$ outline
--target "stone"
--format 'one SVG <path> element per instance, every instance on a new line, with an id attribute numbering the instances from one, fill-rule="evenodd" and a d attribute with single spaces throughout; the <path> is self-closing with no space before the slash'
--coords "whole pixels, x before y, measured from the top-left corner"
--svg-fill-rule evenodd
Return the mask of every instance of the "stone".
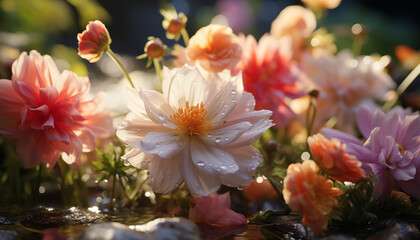
<path id="1" fill-rule="evenodd" d="M 196 224 L 184 218 L 159 218 L 142 225 L 132 225 L 128 226 L 115 222 L 94 224 L 78 237 L 77 240 L 182 240 L 192 240 L 201 239 L 201 232 Z"/>

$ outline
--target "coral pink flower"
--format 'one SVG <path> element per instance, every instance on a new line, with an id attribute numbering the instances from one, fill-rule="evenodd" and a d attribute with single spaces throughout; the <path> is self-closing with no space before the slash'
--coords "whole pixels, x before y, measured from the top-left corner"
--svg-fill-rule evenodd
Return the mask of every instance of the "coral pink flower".
<path id="1" fill-rule="evenodd" d="M 193 64 L 198 63 L 206 70 L 210 72 L 219 72 L 225 69 L 233 69 L 240 60 L 242 54 L 242 50 L 237 37 L 229 27 L 220 25 L 211 24 L 198 30 L 194 36 L 192 36 L 186 50 L 188 58 Z"/>
<path id="2" fill-rule="evenodd" d="M 347 152 L 357 157 L 362 163 L 362 167 L 367 174 L 374 173 L 376 179 L 374 187 L 373 194 L 380 197 L 385 200 L 390 198 L 391 190 L 403 190 L 415 198 L 420 199 L 420 190 L 419 192 L 420 181 L 420 116 L 418 112 L 413 113 L 400 107 L 394 108 L 385 114 L 379 109 L 376 110 L 366 106 L 361 106 L 357 113 L 357 124 L 359 129 L 363 136 L 367 140 L 363 142 L 351 135 L 340 132 L 336 130 L 324 128 L 322 131 L 327 138 L 336 138 L 347 145 Z"/>
<path id="3" fill-rule="evenodd" d="M 333 9 L 339 6 L 341 2 L 341 0 L 302 0 L 303 3 L 315 11 L 325 9 Z"/>
<path id="4" fill-rule="evenodd" d="M 343 144 L 338 140 L 333 137 L 330 141 L 321 134 L 317 134 L 308 138 L 308 144 L 313 155 L 320 168 L 324 170 L 331 178 L 341 182 L 348 181 L 356 183 L 362 179 L 365 178 L 365 174 L 361 168 L 362 163 L 354 156 L 349 154 L 345 151 L 345 144 Z"/>
<path id="5" fill-rule="evenodd" d="M 311 160 L 307 160 L 302 163 L 293 164 L 289 165 L 286 176 L 284 180 L 284 185 L 283 194 L 285 201 L 292 210 L 303 214 L 303 218 L 302 222 L 306 225 L 310 227 L 313 232 L 318 235 L 322 234 L 323 231 L 327 229 L 327 216 L 337 204 L 337 200 L 333 196 L 337 196 L 341 193 L 338 188 L 333 187 L 332 181 L 323 176 L 318 174 L 319 169 L 315 162 Z"/>
<path id="6" fill-rule="evenodd" d="M 44 161 L 49 168 L 53 167 L 61 155 L 64 161 L 69 164 L 80 161 L 82 150 L 90 151 L 95 149 L 95 137 L 104 138 L 111 136 L 113 132 L 112 120 L 108 114 L 103 111 L 104 95 L 100 94 L 92 100 L 88 100 L 90 85 L 88 78 L 80 77 L 69 71 L 59 72 L 50 56 L 41 56 L 37 51 L 31 51 L 29 55 L 24 51 L 12 66 L 12 80 L 0 80 L 0 133 L 8 137 L 17 139 L 17 152 L 26 168 L 34 167 Z"/>
<path id="7" fill-rule="evenodd" d="M 294 55 L 298 55 L 303 49 L 306 39 L 312 34 L 316 27 L 316 18 L 313 12 L 301 6 L 296 5 L 294 6 L 289 6 L 283 9 L 279 14 L 276 19 L 272 22 L 270 34 L 274 37 L 278 39 L 286 36 L 290 36 L 292 38 L 292 42 Z"/>
<path id="8" fill-rule="evenodd" d="M 230 209 L 229 209 L 231 201 L 230 198 L 230 192 L 225 193 L 220 195 L 213 193 L 208 196 L 202 197 L 195 197 L 194 202 L 190 208 L 189 213 L 189 219 L 195 222 L 200 223 L 204 223 L 210 225 L 216 226 L 229 227 L 248 224 L 244 215 L 237 213 Z"/>
<path id="9" fill-rule="evenodd" d="M 388 74 L 383 71 L 386 64 L 384 61 L 377 61 L 371 56 L 361 56 L 354 59 L 350 52 L 346 51 L 341 51 L 336 57 L 326 52 L 319 56 L 315 57 L 309 54 L 304 54 L 302 60 L 302 67 L 313 84 L 312 88 L 319 90 L 320 93 L 316 101 L 317 109 L 314 125 L 314 129 L 319 129 L 325 122 L 331 118 L 336 118 L 336 128 L 350 133 L 354 132 L 354 118 L 356 109 L 363 103 L 367 103 L 374 104 L 374 100 L 383 100 L 386 92 L 393 88 L 395 84 Z"/>
<path id="10" fill-rule="evenodd" d="M 107 30 L 105 26 L 102 22 L 96 20 L 91 22 L 86 26 L 86 30 L 78 34 L 77 37 L 79 46 L 79 50 L 78 54 L 83 58 L 87 59 L 91 63 L 97 62 L 101 58 L 102 54 L 108 47 L 111 43 L 111 39 Z"/>
<path id="11" fill-rule="evenodd" d="M 240 38 L 242 43 L 243 53 L 242 59 L 234 71 L 242 71 L 245 90 L 252 93 L 256 99 L 256 109 L 268 109 L 273 111 L 273 119 L 277 127 L 282 127 L 286 125 L 291 118 L 295 115 L 288 105 L 286 100 L 296 98 L 305 94 L 304 89 L 300 82 L 300 72 L 296 65 L 291 62 L 291 57 L 290 43 L 285 39 L 279 42 L 278 40 L 268 35 L 264 35 L 257 44 L 255 38 L 250 35 L 245 38 L 242 34 Z"/>
<path id="12" fill-rule="evenodd" d="M 131 111 L 126 117 L 117 130 L 117 136 L 134 149 L 125 155 L 128 161 L 134 166 L 149 171 L 149 181 L 154 191 L 161 193 L 169 193 L 185 182 L 191 194 L 195 196 L 208 195 L 218 189 L 221 184 L 234 187 L 239 187 L 249 184 L 252 180 L 255 169 L 263 160 L 258 150 L 250 145 L 259 139 L 263 132 L 273 125 L 269 119 L 271 111 L 266 110 L 254 111 L 254 100 L 251 94 L 243 91 L 241 75 L 231 76 L 230 71 L 225 71 L 218 74 L 209 74 L 210 78 L 206 81 L 198 68 L 185 65 L 181 68 L 175 68 L 171 71 L 164 67 L 164 76 L 162 84 L 163 94 L 154 91 L 139 89 L 141 90 L 128 89 L 128 106 Z"/>

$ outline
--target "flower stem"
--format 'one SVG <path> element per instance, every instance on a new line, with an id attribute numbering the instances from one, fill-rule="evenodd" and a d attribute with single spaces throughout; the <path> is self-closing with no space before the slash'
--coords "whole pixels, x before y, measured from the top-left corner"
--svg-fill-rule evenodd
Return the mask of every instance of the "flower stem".
<path id="1" fill-rule="evenodd" d="M 312 132 L 312 129 L 314 124 L 317 108 L 316 104 L 312 97 L 311 97 L 308 110 L 307 113 L 306 119 L 307 121 L 307 135 L 310 136 Z M 311 114 L 312 111 L 312 116 Z"/>
<path id="2" fill-rule="evenodd" d="M 110 210 L 113 209 L 114 203 L 115 188 L 116 186 L 116 175 L 118 174 L 114 174 L 113 177 L 113 181 L 111 193 L 110 203 L 109 206 Z"/>
<path id="3" fill-rule="evenodd" d="M 106 50 L 106 52 L 114 61 L 120 68 L 125 76 L 129 82 L 132 88 L 136 88 L 135 87 L 127 71 L 122 64 L 113 51 L 108 47 Z"/>
<path id="4" fill-rule="evenodd" d="M 154 67 L 158 76 L 161 81 L 163 80 L 163 75 L 159 60 L 160 59 L 154 58 L 153 57 L 153 61 Z"/>
<path id="5" fill-rule="evenodd" d="M 189 36 L 185 28 L 184 27 L 181 31 L 181 34 L 183 38 L 185 45 L 185 47 L 187 47 L 189 43 Z"/>
<path id="6" fill-rule="evenodd" d="M 400 96 L 408 87 L 416 78 L 420 73 L 420 64 L 418 64 L 410 73 L 402 82 L 398 87 L 397 90 L 397 92 Z"/>
<path id="7" fill-rule="evenodd" d="M 39 195 L 39 191 L 41 179 L 42 165 L 41 163 L 38 168 L 38 174 L 37 178 L 33 191 L 33 205 L 37 205 L 36 204 L 38 201 Z"/>

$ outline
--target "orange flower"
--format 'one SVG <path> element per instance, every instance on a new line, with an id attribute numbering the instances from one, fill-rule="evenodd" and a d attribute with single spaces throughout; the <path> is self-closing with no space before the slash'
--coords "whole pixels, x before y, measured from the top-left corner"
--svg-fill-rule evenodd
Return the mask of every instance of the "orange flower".
<path id="1" fill-rule="evenodd" d="M 287 175 L 284 180 L 284 185 L 283 194 L 285 201 L 293 211 L 298 212 L 303 214 L 302 222 L 306 225 L 310 227 L 313 232 L 318 235 L 322 234 L 323 231 L 327 229 L 327 220 L 326 215 L 330 213 L 337 204 L 337 200 L 332 197 L 341 194 L 338 188 L 334 188 L 332 181 L 323 176 L 318 174 L 319 168 L 313 161 L 308 160 L 303 163 L 290 164 L 287 170 Z"/>
<path id="2" fill-rule="evenodd" d="M 319 133 L 311 137 L 308 137 L 308 143 L 311 151 L 316 161 L 320 167 L 322 169 L 328 174 L 329 174 L 331 178 L 341 182 L 348 181 L 355 183 L 359 182 L 361 179 L 365 178 L 365 174 L 361 168 L 362 163 L 358 161 L 356 157 L 347 153 L 345 150 L 346 145 L 341 143 L 340 141 L 334 138 L 329 140 Z"/>
<path id="3" fill-rule="evenodd" d="M 269 181 L 269 180 L 262 177 L 257 177 L 255 180 L 248 185 L 244 187 L 242 193 L 245 198 L 249 201 L 254 203 L 257 202 L 264 200 L 272 200 L 278 198 L 279 198 L 279 196 Z"/>
<path id="4" fill-rule="evenodd" d="M 303 48 L 306 40 L 312 33 L 316 27 L 316 18 L 313 12 L 301 6 L 289 6 L 283 9 L 275 20 L 272 22 L 270 34 L 276 38 L 281 38 L 289 35 L 292 39 L 293 49 L 295 54 L 300 52 Z"/>
<path id="5" fill-rule="evenodd" d="M 220 25 L 211 24 L 198 30 L 196 34 L 191 38 L 186 50 L 189 60 L 193 63 L 198 62 L 205 70 L 212 72 L 219 72 L 225 69 L 229 69 L 230 70 L 234 68 L 240 60 L 242 55 L 242 50 L 237 37 L 229 27 Z"/>
<path id="6" fill-rule="evenodd" d="M 86 28 L 86 30 L 78 34 L 77 36 L 79 44 L 79 50 L 78 54 L 83 58 L 87 59 L 91 63 L 97 62 L 101 58 L 103 51 L 105 51 L 111 43 L 111 39 L 107 30 L 105 26 L 101 21 L 96 20 L 94 21 L 90 21 Z"/>
<path id="7" fill-rule="evenodd" d="M 307 6 L 315 11 L 321 10 L 324 9 L 333 9 L 339 6 L 341 2 L 341 0 L 302 0 L 303 3 Z"/>

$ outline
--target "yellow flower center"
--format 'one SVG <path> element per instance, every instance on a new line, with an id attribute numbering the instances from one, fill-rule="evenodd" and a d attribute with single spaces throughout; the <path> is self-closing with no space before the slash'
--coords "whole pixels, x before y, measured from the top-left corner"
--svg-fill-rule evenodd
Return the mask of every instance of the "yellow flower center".
<path id="1" fill-rule="evenodd" d="M 188 100 L 185 107 L 179 108 L 177 112 L 171 115 L 170 118 L 174 121 L 178 128 L 178 130 L 182 132 L 191 136 L 194 135 L 199 135 L 203 132 L 207 131 L 211 129 L 211 124 L 207 118 L 207 112 L 202 103 L 192 106 L 189 105 Z"/>

